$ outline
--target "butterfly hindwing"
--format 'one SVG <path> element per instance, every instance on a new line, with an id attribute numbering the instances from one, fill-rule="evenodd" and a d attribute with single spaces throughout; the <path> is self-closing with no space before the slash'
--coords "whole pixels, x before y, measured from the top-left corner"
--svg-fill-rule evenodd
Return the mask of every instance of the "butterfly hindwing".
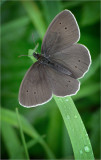
<path id="1" fill-rule="evenodd" d="M 47 76 L 51 85 L 52 90 L 53 94 L 57 95 L 55 96 L 59 96 L 63 97 L 68 95 L 72 95 L 76 93 L 79 89 L 80 83 L 79 81 L 69 76 L 59 72 L 49 67 L 46 67 Z"/>
<path id="2" fill-rule="evenodd" d="M 43 64 L 38 64 L 38 62 L 35 63 L 30 67 L 25 76 L 21 84 L 19 92 L 19 103 L 24 106 L 27 107 L 25 106 L 29 107 L 33 107 L 40 104 L 44 103 L 50 99 L 51 99 L 52 96 L 52 92 L 49 81 L 48 82 L 47 75 L 46 76 L 45 72 Z"/>

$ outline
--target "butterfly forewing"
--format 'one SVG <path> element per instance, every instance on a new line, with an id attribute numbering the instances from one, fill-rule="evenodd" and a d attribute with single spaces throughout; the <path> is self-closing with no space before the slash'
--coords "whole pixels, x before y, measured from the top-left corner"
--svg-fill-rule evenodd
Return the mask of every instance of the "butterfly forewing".
<path id="1" fill-rule="evenodd" d="M 80 32 L 79 34 L 79 29 L 76 21 L 73 15 L 70 11 L 64 10 L 55 17 L 48 28 L 45 36 L 43 40 L 42 47 L 42 54 L 43 54 L 48 57 L 57 52 L 60 51 L 65 48 L 71 46 L 71 45 L 79 40 Z"/>
<path id="2" fill-rule="evenodd" d="M 52 92 L 49 81 L 48 82 L 47 75 L 45 73 L 44 66 L 42 64 L 38 64 L 38 62 L 36 62 L 36 63 L 32 65 L 26 74 L 21 84 L 19 92 L 19 100 L 20 104 L 26 107 L 33 107 L 48 101 L 52 96 Z"/>

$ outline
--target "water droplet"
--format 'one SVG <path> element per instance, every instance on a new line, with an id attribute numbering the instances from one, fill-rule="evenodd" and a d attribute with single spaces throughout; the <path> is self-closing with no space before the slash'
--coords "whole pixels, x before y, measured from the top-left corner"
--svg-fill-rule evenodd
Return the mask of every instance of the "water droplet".
<path id="1" fill-rule="evenodd" d="M 77 118 L 77 115 L 75 115 L 74 118 Z"/>
<path id="2" fill-rule="evenodd" d="M 90 150 L 88 146 L 85 146 L 84 148 L 85 152 L 89 152 Z"/>
<path id="3" fill-rule="evenodd" d="M 83 154 L 83 152 L 84 151 L 80 150 L 80 154 Z"/>
<path id="4" fill-rule="evenodd" d="M 68 99 L 65 100 L 68 101 Z"/>
<path id="5" fill-rule="evenodd" d="M 68 115 L 66 116 L 69 121 L 70 117 L 70 116 Z"/>

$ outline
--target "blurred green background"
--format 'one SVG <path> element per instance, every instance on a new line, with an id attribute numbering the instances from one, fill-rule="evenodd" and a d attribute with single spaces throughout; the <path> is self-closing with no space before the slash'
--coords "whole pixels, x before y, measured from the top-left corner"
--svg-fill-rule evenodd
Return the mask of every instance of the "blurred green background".
<path id="1" fill-rule="evenodd" d="M 73 96 L 72 97 L 77 108 L 80 114 L 89 135 L 93 149 L 94 153 L 96 159 L 100 159 L 100 128 L 99 124 L 100 118 L 100 111 L 99 107 L 100 103 L 100 78 L 99 74 L 100 70 L 100 1 L 35 1 L 1 1 L 1 44 L 1 101 L 2 113 L 1 111 L 2 119 L 1 123 L 2 127 L 2 136 L 1 143 L 2 141 L 1 159 L 25 159 L 25 156 L 21 140 L 17 122 L 15 108 L 18 107 L 19 111 L 22 116 L 23 120 L 24 133 L 26 141 L 28 148 L 29 155 L 31 159 L 43 159 L 48 158 L 44 149 L 45 144 L 40 145 L 41 142 L 40 137 L 44 140 L 54 154 L 56 158 L 69 159 L 73 159 L 73 152 L 70 140 L 68 134 L 61 116 L 57 106 L 53 98 L 49 103 L 43 105 L 36 108 L 32 108 L 28 109 L 23 107 L 19 105 L 18 100 L 18 93 L 20 84 L 25 74 L 28 69 L 33 63 L 29 57 L 23 57 L 19 58 L 18 56 L 23 54 L 26 55 L 28 54 L 28 49 L 33 49 L 35 46 L 33 42 L 32 35 L 33 33 L 34 37 L 34 41 L 39 44 L 38 52 L 42 51 L 41 50 L 41 46 L 43 37 L 49 24 L 56 14 L 65 9 L 69 9 L 73 13 L 76 18 L 80 28 L 81 37 L 79 43 L 83 44 L 89 48 L 92 59 L 92 64 L 89 71 L 81 81 L 81 88 L 77 95 Z M 31 135 L 31 129 L 28 129 L 33 126 L 33 132 L 36 136 L 36 141 Z M 29 121 L 30 127 L 28 126 L 26 121 Z"/>

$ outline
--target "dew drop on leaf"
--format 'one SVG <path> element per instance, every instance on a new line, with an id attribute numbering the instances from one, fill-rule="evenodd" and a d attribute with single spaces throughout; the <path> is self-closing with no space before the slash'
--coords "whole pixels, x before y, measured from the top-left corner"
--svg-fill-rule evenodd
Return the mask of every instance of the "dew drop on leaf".
<path id="1" fill-rule="evenodd" d="M 84 151 L 80 150 L 80 154 L 83 154 L 83 152 Z"/>
<path id="2" fill-rule="evenodd" d="M 77 115 L 75 115 L 74 118 L 77 119 Z"/>
<path id="3" fill-rule="evenodd" d="M 89 152 L 90 150 L 88 146 L 85 146 L 84 148 L 85 152 Z"/>
<path id="4" fill-rule="evenodd" d="M 70 116 L 68 115 L 66 116 L 69 121 L 70 117 Z"/>

